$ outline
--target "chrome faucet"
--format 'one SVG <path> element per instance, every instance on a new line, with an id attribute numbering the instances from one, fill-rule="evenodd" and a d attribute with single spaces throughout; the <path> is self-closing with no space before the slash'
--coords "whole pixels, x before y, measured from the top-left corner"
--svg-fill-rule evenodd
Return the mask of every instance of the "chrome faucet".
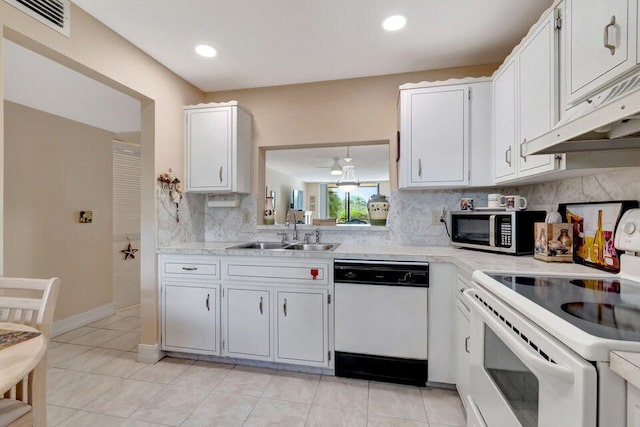
<path id="1" fill-rule="evenodd" d="M 297 227 L 297 223 L 295 211 L 293 208 L 289 208 L 286 214 L 286 221 L 285 225 L 288 227 L 290 225 L 289 216 L 290 213 L 293 213 L 293 230 L 292 239 L 293 241 L 297 241 L 298 237 Z"/>

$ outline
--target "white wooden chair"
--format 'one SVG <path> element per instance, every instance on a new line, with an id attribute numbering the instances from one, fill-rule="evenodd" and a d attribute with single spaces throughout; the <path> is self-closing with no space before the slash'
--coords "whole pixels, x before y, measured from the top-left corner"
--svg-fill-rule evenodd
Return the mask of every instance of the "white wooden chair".
<path id="1" fill-rule="evenodd" d="M 0 322 L 7 322 L 28 325 L 41 331 L 47 341 L 50 337 L 51 329 L 60 283 L 60 278 L 44 279 L 33 279 L 0 277 Z M 19 427 L 27 426 L 46 427 L 46 355 L 33 370 L 10 390 L 0 397 L 0 427 L 4 426 Z"/>

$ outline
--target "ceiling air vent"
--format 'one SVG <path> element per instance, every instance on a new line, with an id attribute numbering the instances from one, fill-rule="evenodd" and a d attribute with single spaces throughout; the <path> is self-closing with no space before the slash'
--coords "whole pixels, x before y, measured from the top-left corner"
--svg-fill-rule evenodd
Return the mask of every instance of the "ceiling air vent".
<path id="1" fill-rule="evenodd" d="M 70 0 L 5 0 L 5 2 L 19 9 L 43 23 L 68 37 L 70 34 Z"/>

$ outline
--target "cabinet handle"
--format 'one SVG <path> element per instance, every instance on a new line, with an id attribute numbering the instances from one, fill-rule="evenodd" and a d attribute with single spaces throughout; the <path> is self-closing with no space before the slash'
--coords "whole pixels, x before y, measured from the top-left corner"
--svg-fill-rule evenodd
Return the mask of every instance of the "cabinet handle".
<path id="1" fill-rule="evenodd" d="M 284 301 L 283 308 L 284 317 L 287 317 L 287 300 L 285 297 Z"/>
<path id="2" fill-rule="evenodd" d="M 616 18 L 614 14 L 611 18 L 610 23 L 605 26 L 604 31 L 604 47 L 610 50 L 612 56 L 615 55 L 617 37 Z"/>
<path id="3" fill-rule="evenodd" d="M 223 181 L 223 166 L 220 166 L 219 173 L 219 180 L 221 184 Z"/>
<path id="4" fill-rule="evenodd" d="M 263 312 L 263 297 L 260 297 L 259 308 L 260 313 L 262 316 Z"/>
<path id="5" fill-rule="evenodd" d="M 209 302 L 210 298 L 210 294 L 207 294 L 206 301 L 206 305 L 207 311 L 210 311 L 210 307 Z"/>
<path id="6" fill-rule="evenodd" d="M 509 146 L 505 151 L 505 162 L 511 167 L 512 164 L 511 159 L 511 146 Z"/>
<path id="7" fill-rule="evenodd" d="M 470 354 L 470 352 L 468 346 L 469 341 L 470 337 L 471 336 L 467 336 L 465 339 L 465 352 Z"/>
<path id="8" fill-rule="evenodd" d="M 182 267 L 182 270 L 189 271 L 195 271 L 199 268 L 195 267 Z"/>
<path id="9" fill-rule="evenodd" d="M 524 144 L 527 142 L 526 137 L 521 144 L 520 143 L 520 149 L 520 156 L 524 161 L 525 163 L 527 160 L 527 156 L 523 154 L 523 150 Z"/>
<path id="10" fill-rule="evenodd" d="M 418 158 L 418 175 L 421 179 L 422 177 L 422 165 L 421 158 Z"/>

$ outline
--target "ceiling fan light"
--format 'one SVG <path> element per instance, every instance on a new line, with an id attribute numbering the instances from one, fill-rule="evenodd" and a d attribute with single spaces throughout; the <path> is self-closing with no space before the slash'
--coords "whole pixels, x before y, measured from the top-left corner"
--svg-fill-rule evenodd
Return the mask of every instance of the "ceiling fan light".
<path id="1" fill-rule="evenodd" d="M 360 183 L 358 182 L 339 182 L 337 185 L 339 189 L 343 191 L 344 192 L 349 193 L 353 191 L 359 187 Z"/>
<path id="2" fill-rule="evenodd" d="M 338 158 L 334 158 L 334 162 L 332 166 L 330 171 L 331 175 L 342 175 L 343 171 L 342 167 L 339 162 L 339 160 Z"/>
<path id="3" fill-rule="evenodd" d="M 345 192 L 350 192 L 354 191 L 358 186 L 359 188 L 360 182 L 356 178 L 354 171 L 354 165 L 350 162 L 352 162 L 352 158 L 348 157 L 349 155 L 348 153 L 345 159 L 344 158 L 345 163 L 342 169 L 342 175 L 338 180 L 337 185 L 339 189 Z"/>

